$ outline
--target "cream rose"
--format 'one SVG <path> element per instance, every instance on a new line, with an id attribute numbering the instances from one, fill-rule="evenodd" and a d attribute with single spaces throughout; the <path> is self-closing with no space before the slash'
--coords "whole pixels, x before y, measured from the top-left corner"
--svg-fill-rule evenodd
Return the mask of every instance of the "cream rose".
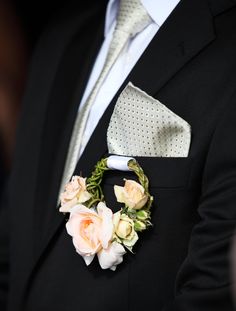
<path id="1" fill-rule="evenodd" d="M 97 207 L 97 212 L 88 208 L 81 204 L 74 206 L 71 210 L 70 217 L 66 225 L 67 233 L 72 236 L 74 245 L 77 253 L 81 255 L 85 261 L 88 266 L 92 261 L 97 253 L 103 249 L 108 250 L 110 247 L 114 227 L 113 224 L 113 214 L 111 210 L 102 202 L 100 202 Z M 103 261 L 101 259 L 100 265 Z"/>
<path id="2" fill-rule="evenodd" d="M 125 183 L 124 187 L 119 186 L 115 185 L 114 187 L 114 191 L 118 202 L 121 203 L 125 203 L 129 208 L 136 209 L 136 210 L 140 209 L 147 203 L 148 197 L 145 193 L 145 191 L 143 187 L 138 183 L 132 180 L 126 180 Z"/>
<path id="3" fill-rule="evenodd" d="M 59 211 L 64 213 L 69 212 L 72 207 L 79 203 L 83 203 L 87 201 L 91 198 L 91 194 L 87 191 L 86 184 L 86 179 L 79 176 L 73 176 L 71 182 L 67 183 L 65 187 L 65 191 L 60 195 L 61 205 Z"/>
<path id="4" fill-rule="evenodd" d="M 132 248 L 137 241 L 138 239 L 138 235 L 135 230 L 134 225 L 134 221 L 131 219 L 125 214 L 121 214 L 121 212 L 118 212 L 114 214 L 113 218 L 114 228 L 114 232 L 117 236 L 118 238 L 122 239 L 122 243 L 129 248 L 133 249 Z"/>

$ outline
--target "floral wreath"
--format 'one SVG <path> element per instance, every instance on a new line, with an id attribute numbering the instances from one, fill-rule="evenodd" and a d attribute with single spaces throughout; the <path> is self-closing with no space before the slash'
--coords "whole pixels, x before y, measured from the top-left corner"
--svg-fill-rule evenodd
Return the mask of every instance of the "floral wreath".
<path id="1" fill-rule="evenodd" d="M 151 214 L 150 209 L 152 205 L 153 199 L 149 192 L 149 181 L 142 168 L 134 158 L 130 158 L 117 156 L 111 156 L 98 161 L 90 177 L 86 178 L 79 176 L 73 176 L 70 182 L 66 184 L 64 191 L 60 196 L 61 205 L 59 211 L 65 213 L 70 213 L 66 226 L 67 233 L 72 236 L 73 244 L 78 254 L 82 256 L 86 264 L 89 265 L 97 254 L 99 263 L 102 269 L 110 269 L 114 271 L 118 265 L 123 261 L 123 256 L 126 252 L 126 249 L 132 252 L 133 247 L 139 238 L 138 234 L 151 226 Z M 138 182 L 131 180 L 124 180 L 124 187 L 114 185 L 114 191 L 117 201 L 124 204 L 118 212 L 114 213 L 106 206 L 105 199 L 101 186 L 103 178 L 105 172 L 114 169 L 133 171 L 138 178 Z"/>

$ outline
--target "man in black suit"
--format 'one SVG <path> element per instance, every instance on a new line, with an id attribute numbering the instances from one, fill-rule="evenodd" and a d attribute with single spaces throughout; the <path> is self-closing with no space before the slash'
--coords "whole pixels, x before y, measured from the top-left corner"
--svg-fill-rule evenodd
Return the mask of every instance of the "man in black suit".
<path id="1" fill-rule="evenodd" d="M 33 59 L 19 132 L 14 164 L 5 203 L 1 210 L 1 304 L 11 311 L 24 310 L 123 310 L 188 311 L 233 310 L 230 293 L 228 254 L 230 240 L 235 228 L 236 176 L 236 146 L 234 135 L 236 128 L 236 3 L 232 1 L 210 0 L 187 1 L 181 0 L 160 28 L 111 101 L 88 142 L 78 162 L 75 173 L 88 176 L 99 159 L 107 154 L 106 132 L 117 98 L 129 81 L 164 104 L 191 125 L 192 133 L 190 150 L 187 157 L 136 157 L 150 179 L 150 190 L 154 197 L 152 220 L 154 227 L 141 236 L 134 255 L 127 255 L 115 272 L 101 269 L 95 260 L 88 268 L 75 251 L 65 229 L 65 217 L 56 210 L 58 194 L 74 122 L 91 71 L 103 39 L 104 20 L 106 1 L 94 3 L 81 13 L 74 7 L 60 15 L 40 40 Z M 132 174 L 115 171 L 106 176 L 103 186 L 108 206 L 117 208 L 112 189 L 114 184 L 122 184 L 123 177 L 132 178 Z"/>

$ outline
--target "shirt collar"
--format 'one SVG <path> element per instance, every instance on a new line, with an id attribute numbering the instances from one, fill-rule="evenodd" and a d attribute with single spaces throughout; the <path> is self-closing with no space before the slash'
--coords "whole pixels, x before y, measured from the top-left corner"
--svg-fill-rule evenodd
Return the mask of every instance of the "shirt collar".
<path id="1" fill-rule="evenodd" d="M 181 0 L 141 0 L 142 3 L 145 8 L 152 19 L 154 23 L 155 23 L 160 27 L 174 9 L 179 2 Z M 107 7 L 106 13 L 105 24 L 104 34 L 106 38 L 106 36 L 111 28 L 116 18 L 119 6 L 119 0 L 109 0 Z"/>

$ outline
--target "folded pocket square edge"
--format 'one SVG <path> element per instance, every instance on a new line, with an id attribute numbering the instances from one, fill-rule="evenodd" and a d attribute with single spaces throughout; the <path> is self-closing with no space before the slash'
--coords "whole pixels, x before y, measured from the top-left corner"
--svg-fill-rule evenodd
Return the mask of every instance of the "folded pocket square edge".
<path id="1" fill-rule="evenodd" d="M 191 140 L 191 127 L 189 123 L 176 114 L 160 102 L 129 82 L 118 98 L 112 115 L 110 121 L 107 132 L 107 141 L 109 153 L 121 155 L 132 156 L 171 157 L 188 157 Z"/>

